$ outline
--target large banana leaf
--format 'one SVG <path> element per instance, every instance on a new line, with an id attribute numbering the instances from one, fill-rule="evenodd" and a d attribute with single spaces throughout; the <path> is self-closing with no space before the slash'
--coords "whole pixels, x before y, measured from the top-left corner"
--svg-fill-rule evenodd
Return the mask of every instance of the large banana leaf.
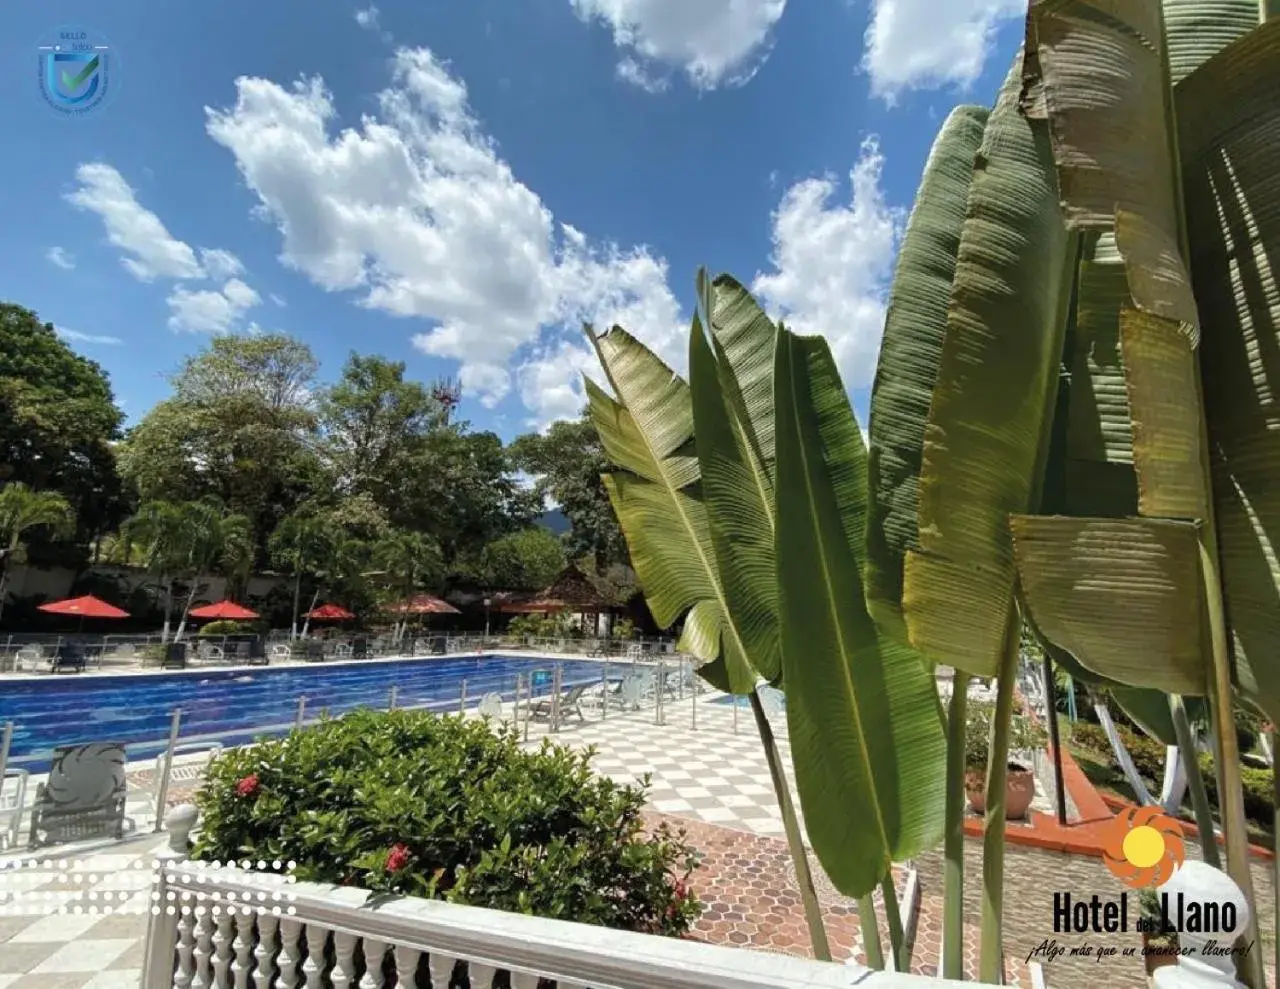
<path id="1" fill-rule="evenodd" d="M 1099 519 L 1013 515 L 1011 522 L 1023 599 L 1041 632 L 1099 675 L 1124 684 L 1187 694 L 1202 694 L 1206 688 L 1202 650 L 1202 617 L 1197 537 L 1194 524 L 1150 519 Z"/>
<path id="2" fill-rule="evenodd" d="M 1021 114 L 1022 58 L 1017 59 L 987 125 L 975 165 L 950 300 L 947 326 L 924 442 L 919 491 L 918 547 L 907 552 L 903 607 L 911 643 L 931 659 L 982 676 L 996 675 L 1004 651 L 1013 604 L 1014 565 L 1007 516 L 1030 509 L 1038 486 L 1043 436 L 1057 382 L 1065 316 L 1061 302 L 1068 294 L 1074 262 L 1059 208 L 1045 124 Z"/>
<path id="3" fill-rule="evenodd" d="M 619 468 L 605 477 L 606 488 L 628 544 L 632 562 L 656 621 L 666 628 L 687 612 L 681 649 L 707 662 L 723 658 L 723 683 L 735 693 L 747 693 L 756 681 L 740 636 L 731 619 L 716 565 L 706 510 L 700 499 L 698 459 L 689 452 L 693 444 L 693 411 L 688 385 L 646 347 L 619 326 L 600 336 L 588 331 L 619 401 L 615 401 L 589 379 L 586 383 L 590 413 L 609 460 Z"/>
<path id="4" fill-rule="evenodd" d="M 778 636 L 778 583 L 774 553 L 773 490 L 747 437 L 753 433 L 750 421 L 736 420 L 729 407 L 741 405 L 727 401 L 736 382 L 731 368 L 718 364 L 699 318 L 695 316 L 690 342 L 689 363 L 695 437 L 702 482 L 702 497 L 707 513 L 716 562 L 728 614 L 751 663 L 764 678 L 777 681 L 782 664 Z"/>
<path id="5" fill-rule="evenodd" d="M 1280 239 L 1280 25 L 1273 19 L 1219 53 L 1186 79 L 1176 91 L 1194 287 L 1206 329 L 1200 360 L 1213 469 L 1213 488 L 1223 582 L 1234 639 L 1237 683 L 1243 695 L 1280 722 L 1280 472 Z"/>
<path id="6" fill-rule="evenodd" d="M 1247 33 L 1259 24 L 1259 0 L 1164 0 L 1163 9 L 1171 75 L 1175 85 L 1229 44 Z"/>
<path id="7" fill-rule="evenodd" d="M 865 542 L 867 452 L 826 342 L 781 331 L 775 370 L 777 470 L 777 552 L 784 679 L 787 685 L 788 723 L 799 791 L 811 845 L 839 890 L 854 897 L 868 894 L 896 861 L 918 854 L 940 838 L 944 820 L 944 743 L 940 708 L 931 674 L 919 654 L 880 634 L 866 609 L 858 556 Z"/>
<path id="8" fill-rule="evenodd" d="M 983 106 L 959 106 L 951 112 L 934 142 L 898 255 L 870 405 L 869 436 L 870 511 L 865 570 L 869 608 L 882 626 L 902 635 L 903 568 L 906 554 L 917 542 L 918 486 L 925 430 L 947 322 L 947 311 L 976 156 L 990 111 Z"/>

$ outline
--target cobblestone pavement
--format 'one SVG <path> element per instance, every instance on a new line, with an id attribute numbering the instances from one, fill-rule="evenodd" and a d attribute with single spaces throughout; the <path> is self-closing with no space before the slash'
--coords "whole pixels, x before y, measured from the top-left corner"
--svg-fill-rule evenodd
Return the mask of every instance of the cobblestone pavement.
<path id="1" fill-rule="evenodd" d="M 1050 961 L 1040 956 L 1049 987 L 1076 987 L 1104 981 L 1108 989 L 1146 989 L 1148 984 L 1141 953 L 1141 935 L 1136 932 L 1082 935 L 1053 933 L 1053 893 L 1068 892 L 1075 896 L 1117 897 L 1127 888 L 1110 874 L 1101 858 L 1051 851 L 1006 842 L 1004 935 L 1007 964 L 1021 962 L 1047 939 L 1067 949 L 1067 953 Z M 916 861 L 922 889 L 919 941 L 930 940 L 940 944 L 943 856 L 940 850 L 928 853 Z M 981 921 L 982 840 L 968 837 L 965 843 L 965 903 L 966 945 Z M 1270 963 L 1275 923 L 1271 862 L 1255 860 L 1252 868 L 1256 902 L 1260 908 L 1264 958 Z M 1070 949 L 1086 945 L 1119 949 L 1115 957 L 1070 957 Z M 1136 895 L 1130 890 L 1130 923 L 1136 920 Z M 1139 956 L 1124 959 L 1119 952 L 1136 947 Z M 1195 855 L 1199 846 L 1188 842 L 1188 855 Z M 1268 985 L 1276 985 L 1273 971 L 1269 969 Z"/>

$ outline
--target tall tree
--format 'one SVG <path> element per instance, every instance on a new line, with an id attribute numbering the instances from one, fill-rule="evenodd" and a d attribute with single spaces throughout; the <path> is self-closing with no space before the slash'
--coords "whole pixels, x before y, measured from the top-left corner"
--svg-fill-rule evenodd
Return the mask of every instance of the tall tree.
<path id="1" fill-rule="evenodd" d="M 382 571 L 389 589 L 399 600 L 406 600 L 419 591 L 426 589 L 438 589 L 444 578 L 444 560 L 439 545 L 431 537 L 418 532 L 400 530 L 388 533 L 373 547 L 372 560 Z M 402 637 L 407 623 L 406 618 L 397 630 L 396 638 Z"/>
<path id="2" fill-rule="evenodd" d="M 66 498 L 74 513 L 74 525 L 62 532 L 82 551 L 94 538 L 116 527 L 128 511 L 126 494 L 117 475 L 112 444 L 118 437 L 123 415 L 115 403 L 106 373 L 96 363 L 80 356 L 58 337 L 53 324 L 40 322 L 35 312 L 13 304 L 0 302 L 0 483 L 19 482 L 40 490 L 54 490 Z M 32 533 L 33 550 L 43 556 L 56 547 L 46 545 L 43 532 Z"/>
<path id="3" fill-rule="evenodd" d="M 266 562 L 266 541 L 280 519 L 316 491 L 332 491 L 315 450 L 316 419 L 309 392 L 319 365 L 305 344 L 279 333 L 257 336 L 223 336 L 214 339 L 208 349 L 188 359 L 171 380 L 173 396 L 154 407 L 130 433 L 121 454 L 121 469 L 145 499 L 192 501 L 212 497 L 251 520 L 259 562 Z"/>
<path id="4" fill-rule="evenodd" d="M 127 560 L 137 551 L 144 567 L 154 578 L 163 598 L 163 611 L 162 642 L 168 642 L 172 614 L 174 582 L 187 567 L 192 536 L 191 517 L 181 503 L 157 500 L 152 500 L 143 503 L 132 517 L 126 521 L 122 529 L 125 544 L 124 555 Z"/>
<path id="5" fill-rule="evenodd" d="M 430 535 L 438 542 L 446 565 L 450 567 L 494 538 L 524 526 L 539 512 L 538 498 L 519 484 L 510 456 L 497 435 L 490 432 L 470 433 L 465 422 L 431 431 L 399 465 L 395 477 L 396 498 L 387 507 L 393 526 Z"/>
<path id="6" fill-rule="evenodd" d="M 192 604 L 200 586 L 199 577 L 205 574 L 219 573 L 227 577 L 229 589 L 238 581 L 243 582 L 251 565 L 253 557 L 252 529 L 248 517 L 226 512 L 218 502 L 208 501 L 181 506 L 187 529 L 185 544 L 185 564 L 190 583 L 175 639 L 182 639 Z"/>
<path id="7" fill-rule="evenodd" d="M 545 434 L 530 434 L 519 437 L 510 445 L 514 463 L 533 477 L 538 495 L 561 511 L 571 524 L 565 539 L 567 555 L 571 558 L 590 556 L 597 571 L 603 572 L 610 563 L 628 563 L 626 545 L 601 478 L 610 468 L 598 435 L 586 415 L 576 420 L 555 422 Z"/>
<path id="8" fill-rule="evenodd" d="M 475 575 L 486 587 L 509 590 L 539 590 L 548 586 L 565 567 L 566 559 L 563 547 L 559 539 L 545 528 L 535 526 L 502 536 L 486 545 L 481 552 L 475 568 Z"/>
<path id="9" fill-rule="evenodd" d="M 317 406 L 322 439 L 322 454 L 339 489 L 347 493 L 372 495 L 379 504 L 387 504 L 394 496 L 394 481 L 400 461 L 417 450 L 417 445 L 430 431 L 447 426 L 457 394 L 445 381 L 431 387 L 405 379 L 406 364 L 375 355 L 350 354 L 338 382 L 320 391 Z"/>
<path id="10" fill-rule="evenodd" d="M 0 585 L 0 615 L 6 598 L 11 565 L 22 552 L 22 538 L 24 534 L 40 526 L 56 532 L 71 529 L 73 522 L 73 513 L 70 505 L 61 494 L 51 491 L 36 491 L 21 482 L 12 482 L 0 489 Z"/>
<path id="11" fill-rule="evenodd" d="M 271 535 L 269 546 L 271 557 L 276 565 L 286 568 L 294 577 L 291 637 L 297 639 L 300 608 L 301 585 L 304 576 L 314 576 L 324 569 L 333 554 L 333 548 L 337 535 L 332 518 L 326 513 L 320 511 L 307 504 L 284 519 Z"/>

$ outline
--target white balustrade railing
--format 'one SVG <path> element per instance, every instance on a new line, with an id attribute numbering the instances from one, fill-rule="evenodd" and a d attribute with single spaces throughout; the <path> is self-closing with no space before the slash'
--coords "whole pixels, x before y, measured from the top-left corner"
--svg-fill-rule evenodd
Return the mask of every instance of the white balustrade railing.
<path id="1" fill-rule="evenodd" d="M 886 972 L 872 972 L 861 966 L 809 960 L 408 897 L 388 897 L 360 889 L 299 882 L 278 873 L 222 868 L 186 861 L 184 850 L 197 813 L 190 805 L 177 808 L 167 816 L 171 846 L 157 880 L 159 914 L 150 917 L 141 989 L 449 989 L 456 969 L 466 967 L 472 989 L 490 989 L 499 971 L 508 973 L 511 989 L 537 989 L 543 979 L 562 989 L 831 989 L 857 986 L 861 989 L 960 989 L 961 983 Z"/>

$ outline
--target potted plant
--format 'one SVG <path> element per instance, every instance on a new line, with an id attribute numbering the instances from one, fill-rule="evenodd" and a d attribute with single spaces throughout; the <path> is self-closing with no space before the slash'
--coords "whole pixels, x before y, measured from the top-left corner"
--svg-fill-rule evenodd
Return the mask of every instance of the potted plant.
<path id="1" fill-rule="evenodd" d="M 1161 909 L 1159 896 L 1154 886 L 1140 890 L 1140 925 L 1143 947 L 1142 952 L 1147 975 L 1152 975 L 1157 968 L 1178 963 L 1179 943 L 1177 932 L 1165 925 Z"/>
<path id="2" fill-rule="evenodd" d="M 1033 770 L 1015 757 L 1014 753 L 1028 753 L 1044 747 L 1047 736 L 1043 729 L 1024 714 L 1014 713 L 1011 720 L 1009 740 L 1010 757 L 1007 768 L 1005 803 L 1007 819 L 1016 819 L 1024 817 L 1035 795 L 1035 780 Z M 991 723 L 994 707 L 990 704 L 977 704 L 970 702 L 966 725 L 966 766 L 965 783 L 969 807 L 979 814 L 985 813 L 985 791 Z"/>

